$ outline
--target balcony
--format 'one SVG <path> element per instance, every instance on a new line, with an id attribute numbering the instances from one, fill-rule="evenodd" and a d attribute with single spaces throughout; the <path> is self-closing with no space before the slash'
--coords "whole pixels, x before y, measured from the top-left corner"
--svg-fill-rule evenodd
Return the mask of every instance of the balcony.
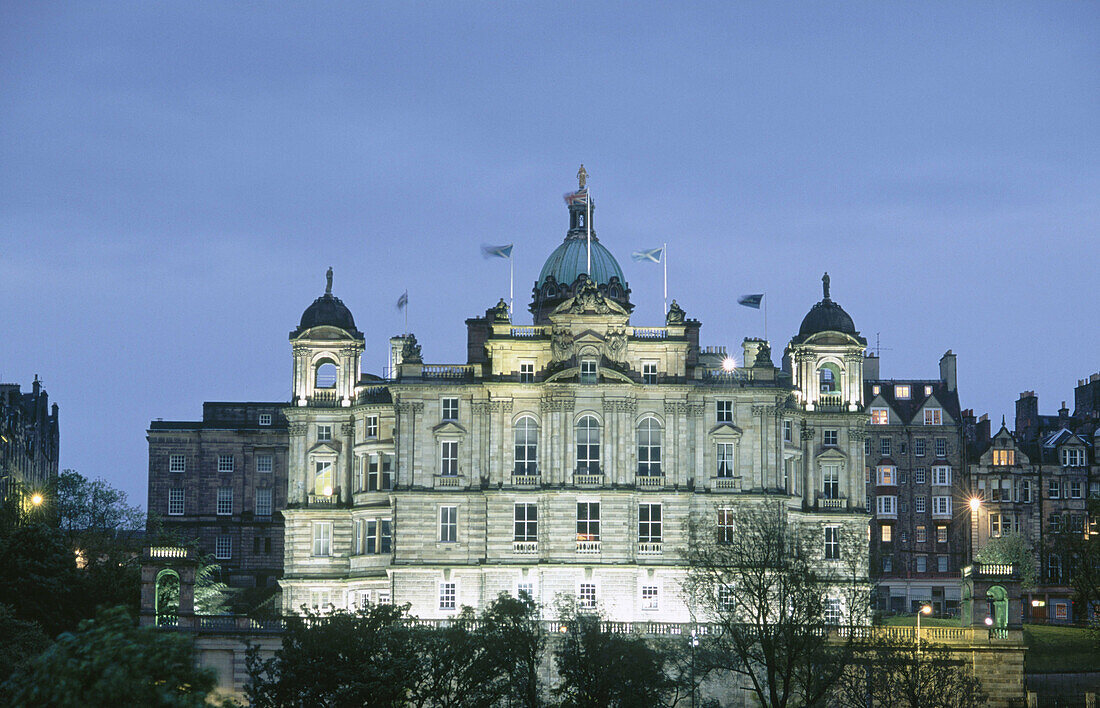
<path id="1" fill-rule="evenodd" d="M 640 542 L 638 548 L 638 555 L 645 555 L 654 556 L 662 554 L 662 542 Z"/>
<path id="2" fill-rule="evenodd" d="M 844 408 L 844 403 L 842 394 L 838 392 L 820 392 L 817 404 L 818 409 L 840 410 Z"/>
<path id="3" fill-rule="evenodd" d="M 586 467 L 578 467 L 575 471 L 573 479 L 574 485 L 580 487 L 602 487 L 604 482 L 604 475 L 599 470 L 599 466 L 591 465 Z"/>
<path id="4" fill-rule="evenodd" d="M 634 327 L 632 330 L 633 338 L 640 340 L 662 340 L 668 338 L 668 332 L 667 328 L 661 327 Z"/>
<path id="5" fill-rule="evenodd" d="M 475 376 L 475 365 L 463 364 L 452 364 L 430 365 L 426 364 L 422 366 L 421 375 L 424 378 L 458 380 L 472 380 Z"/>
<path id="6" fill-rule="evenodd" d="M 822 497 L 817 499 L 817 505 L 818 509 L 827 510 L 844 510 L 848 508 L 848 500 L 844 498 L 828 498 Z"/>
<path id="7" fill-rule="evenodd" d="M 324 508 L 327 507 L 336 507 L 339 502 L 338 489 L 335 493 L 329 494 L 309 494 L 307 498 L 307 506 Z"/>
<path id="8" fill-rule="evenodd" d="M 464 486 L 464 477 L 456 475 L 436 475 L 434 478 L 434 488 L 439 489 L 459 488 Z"/>
<path id="9" fill-rule="evenodd" d="M 636 477 L 636 486 L 640 489 L 659 489 L 664 486 L 664 477 L 659 475 L 655 476 L 651 475 L 640 475 Z"/>
<path id="10" fill-rule="evenodd" d="M 730 477 L 722 476 L 712 478 L 712 488 L 717 491 L 740 491 L 740 477 Z"/>
<path id="11" fill-rule="evenodd" d="M 597 540 L 576 540 L 576 552 L 579 554 L 601 554 L 601 541 Z"/>
<path id="12" fill-rule="evenodd" d="M 315 390 L 312 396 L 308 397 L 308 405 L 314 407 L 338 407 L 342 404 L 335 390 L 326 391 L 324 390 Z"/>
<path id="13" fill-rule="evenodd" d="M 513 541 L 512 553 L 518 555 L 536 555 L 538 552 L 538 541 Z"/>
<path id="14" fill-rule="evenodd" d="M 511 477 L 511 482 L 513 486 L 522 487 L 539 487 L 541 478 L 539 474 L 527 474 L 513 473 Z"/>

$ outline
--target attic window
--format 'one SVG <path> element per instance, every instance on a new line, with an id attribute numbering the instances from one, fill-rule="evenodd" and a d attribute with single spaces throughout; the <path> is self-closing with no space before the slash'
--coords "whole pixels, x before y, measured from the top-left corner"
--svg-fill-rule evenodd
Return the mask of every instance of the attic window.
<path id="1" fill-rule="evenodd" d="M 926 385 L 924 388 L 924 394 L 926 397 L 932 395 L 933 387 L 930 385 Z"/>
<path id="2" fill-rule="evenodd" d="M 895 397 L 898 399 L 910 399 L 910 385 L 895 385 Z"/>
<path id="3" fill-rule="evenodd" d="M 585 359 L 580 362 L 580 370 L 579 379 L 581 384 L 594 384 L 598 382 L 597 363 L 595 359 Z"/>
<path id="4" fill-rule="evenodd" d="M 872 393 L 875 397 L 876 396 L 880 395 L 881 391 L 881 386 L 879 385 L 873 385 L 872 388 Z"/>

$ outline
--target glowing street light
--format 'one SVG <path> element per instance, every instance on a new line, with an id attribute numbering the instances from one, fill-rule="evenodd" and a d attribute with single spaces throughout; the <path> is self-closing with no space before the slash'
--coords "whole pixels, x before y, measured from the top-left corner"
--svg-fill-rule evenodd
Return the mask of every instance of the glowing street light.
<path id="1" fill-rule="evenodd" d="M 35 493 L 31 498 L 31 503 L 36 507 L 41 505 L 44 501 L 43 496 L 39 493 Z"/>
<path id="2" fill-rule="evenodd" d="M 926 605 L 921 606 L 917 614 L 917 631 L 916 635 L 917 645 L 917 652 L 919 657 L 921 650 L 920 636 L 921 628 L 921 615 L 929 615 L 932 613 L 933 609 L 931 605 L 926 604 Z"/>
<path id="3" fill-rule="evenodd" d="M 722 367 L 724 371 L 728 373 L 733 372 L 736 368 L 736 361 L 733 357 L 727 356 L 722 362 Z"/>
<path id="4" fill-rule="evenodd" d="M 973 497 L 969 500 L 969 504 L 972 511 L 977 511 L 981 504 L 981 499 L 977 497 Z"/>

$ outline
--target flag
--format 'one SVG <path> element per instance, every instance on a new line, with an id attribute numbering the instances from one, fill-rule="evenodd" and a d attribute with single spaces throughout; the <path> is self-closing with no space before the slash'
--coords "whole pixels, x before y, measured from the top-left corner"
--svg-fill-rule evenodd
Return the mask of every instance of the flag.
<path id="1" fill-rule="evenodd" d="M 755 309 L 760 309 L 762 300 L 765 294 L 750 294 L 741 296 L 738 300 L 738 304 Z"/>
<path id="2" fill-rule="evenodd" d="M 407 290 L 399 297 L 396 305 L 397 309 L 401 310 L 407 307 L 408 301 L 408 295 Z"/>
<path id="3" fill-rule="evenodd" d="M 571 205 L 577 203 L 585 204 L 588 197 L 587 189 L 582 189 L 575 192 L 565 193 L 564 198 L 566 204 Z"/>
<path id="4" fill-rule="evenodd" d="M 631 254 L 632 259 L 637 262 L 649 261 L 655 263 L 660 263 L 663 256 L 663 247 L 646 250 L 636 251 Z"/>
<path id="5" fill-rule="evenodd" d="M 503 258 L 511 258 L 513 244 L 495 246 L 482 244 L 481 250 L 483 257 L 488 258 L 494 257 Z"/>

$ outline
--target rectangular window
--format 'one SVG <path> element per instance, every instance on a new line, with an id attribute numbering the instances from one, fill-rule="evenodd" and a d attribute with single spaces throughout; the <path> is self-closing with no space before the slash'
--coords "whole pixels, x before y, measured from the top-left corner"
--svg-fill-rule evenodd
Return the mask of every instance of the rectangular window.
<path id="1" fill-rule="evenodd" d="M 331 611 L 333 607 L 330 590 L 324 590 L 318 589 L 311 591 L 310 596 L 312 609 L 318 612 L 326 612 Z"/>
<path id="2" fill-rule="evenodd" d="M 270 426 L 272 423 L 272 415 L 268 413 L 262 413 L 258 415 L 258 422 L 260 426 Z"/>
<path id="3" fill-rule="evenodd" d="M 368 457 L 364 455 L 359 455 L 356 457 L 355 476 L 355 492 L 366 491 L 368 467 Z"/>
<path id="4" fill-rule="evenodd" d="M 258 454 L 256 457 L 256 469 L 257 473 L 273 473 L 273 455 L 267 454 Z"/>
<path id="5" fill-rule="evenodd" d="M 378 593 L 378 605 L 391 605 L 391 594 L 389 590 L 380 590 Z"/>
<path id="6" fill-rule="evenodd" d="M 451 610 L 456 609 L 456 583 L 452 582 L 443 582 L 439 584 L 439 608 L 442 610 Z"/>
<path id="7" fill-rule="evenodd" d="M 439 517 L 439 538 L 440 542 L 449 543 L 453 543 L 457 542 L 457 506 L 441 506 Z"/>
<path id="8" fill-rule="evenodd" d="M 919 573 L 925 573 L 927 570 L 927 557 L 922 555 L 916 557 L 916 571 Z"/>
<path id="9" fill-rule="evenodd" d="M 733 585 L 723 585 L 718 588 L 717 598 L 719 606 L 727 613 L 734 612 L 736 608 L 736 597 Z"/>
<path id="10" fill-rule="evenodd" d="M 838 598 L 826 598 L 824 606 L 823 618 L 826 624 L 832 626 L 836 626 L 840 625 L 842 621 L 841 600 Z"/>
<path id="11" fill-rule="evenodd" d="M 937 525 L 936 528 L 937 543 L 948 543 L 948 527 L 945 525 Z"/>
<path id="12" fill-rule="evenodd" d="M 948 556 L 941 555 L 937 557 L 937 572 L 944 573 L 948 571 Z"/>
<path id="13" fill-rule="evenodd" d="M 733 400 L 718 400 L 716 403 L 716 421 L 719 423 L 733 423 Z"/>
<path id="14" fill-rule="evenodd" d="M 332 441 L 332 425 L 326 425 L 317 425 L 317 440 L 321 442 Z"/>
<path id="15" fill-rule="evenodd" d="M 332 467 L 333 463 L 330 461 L 315 461 L 315 476 L 314 489 L 313 494 L 321 496 L 331 496 L 333 493 L 333 476 Z"/>
<path id="16" fill-rule="evenodd" d="M 924 386 L 924 394 L 927 398 L 927 396 L 931 396 L 933 391 L 933 386 L 929 385 L 925 385 L 927 386 Z"/>
<path id="17" fill-rule="evenodd" d="M 734 532 L 734 513 L 732 509 L 728 508 L 723 508 L 717 510 L 717 539 L 719 544 L 729 544 L 733 542 Z"/>
<path id="18" fill-rule="evenodd" d="M 600 506 L 599 502 L 577 502 L 577 515 L 576 528 L 577 530 L 576 541 L 600 541 Z"/>
<path id="19" fill-rule="evenodd" d="M 839 465 L 822 465 L 823 497 L 826 499 L 840 499 L 840 494 Z"/>
<path id="20" fill-rule="evenodd" d="M 535 379 L 535 366 L 534 362 L 521 362 L 520 367 L 520 383 L 533 383 Z"/>
<path id="21" fill-rule="evenodd" d="M 517 584 L 517 598 L 521 599 L 525 596 L 530 599 L 534 599 L 534 587 L 532 582 L 521 582 Z"/>
<path id="22" fill-rule="evenodd" d="M 925 543 L 927 540 L 927 533 L 926 526 L 922 525 L 918 525 L 915 529 L 915 543 Z"/>
<path id="23" fill-rule="evenodd" d="M 878 477 L 877 483 L 881 486 L 889 486 L 896 485 L 896 467 L 889 465 L 882 465 L 877 467 Z"/>
<path id="24" fill-rule="evenodd" d="M 597 361 L 593 359 L 585 359 L 580 362 L 579 377 L 579 382 L 583 384 L 596 384 L 598 381 L 598 370 Z"/>
<path id="25" fill-rule="evenodd" d="M 716 476 L 720 478 L 730 478 L 734 476 L 734 443 L 716 443 L 717 463 Z"/>
<path id="26" fill-rule="evenodd" d="M 824 557 L 827 559 L 840 559 L 840 546 L 839 542 L 840 534 L 840 526 L 829 525 L 824 527 Z"/>
<path id="27" fill-rule="evenodd" d="M 934 466 L 932 469 L 932 484 L 935 486 L 951 486 L 951 468 L 948 466 Z"/>
<path id="28" fill-rule="evenodd" d="M 884 574 L 888 574 L 892 572 L 892 558 L 888 556 L 882 558 L 882 571 Z"/>
<path id="29" fill-rule="evenodd" d="M 217 515 L 231 515 L 233 512 L 233 488 L 222 487 L 217 490 L 217 496 L 216 511 Z"/>
<path id="30" fill-rule="evenodd" d="M 514 541 L 519 542 L 534 542 L 538 540 L 538 525 L 537 504 L 533 503 L 515 503 L 514 508 Z"/>
<path id="31" fill-rule="evenodd" d="M 375 453 L 361 459 L 365 460 L 367 481 L 367 491 L 388 490 L 392 488 L 392 453 Z"/>
<path id="32" fill-rule="evenodd" d="M 793 422 L 790 420 L 783 420 L 783 441 L 789 443 L 793 441 Z"/>
<path id="33" fill-rule="evenodd" d="M 923 438 L 914 438 L 914 455 L 918 457 L 923 457 L 926 453 L 926 440 Z"/>
<path id="34" fill-rule="evenodd" d="M 909 385 L 895 385 L 894 392 L 895 390 L 895 398 L 900 399 L 909 399 L 911 394 L 911 390 Z"/>
<path id="35" fill-rule="evenodd" d="M 893 539 L 893 526 L 890 524 L 884 524 L 880 526 L 881 541 L 884 543 L 891 543 Z"/>
<path id="36" fill-rule="evenodd" d="M 597 604 L 596 585 L 592 583 L 582 583 L 579 585 L 578 600 L 578 607 L 583 610 L 589 610 L 596 609 Z"/>
<path id="37" fill-rule="evenodd" d="M 952 498 L 949 496 L 932 496 L 932 513 L 936 516 L 950 516 L 952 512 Z"/>
<path id="38" fill-rule="evenodd" d="M 312 555 L 316 557 L 325 557 L 331 555 L 332 530 L 332 522 L 314 522 L 312 529 Z"/>
<path id="39" fill-rule="evenodd" d="M 1052 533 L 1062 533 L 1062 515 L 1059 513 L 1052 513 L 1049 517 L 1049 525 Z"/>
<path id="40" fill-rule="evenodd" d="M 914 511 L 917 513 L 925 513 L 926 509 L 927 497 L 923 496 L 915 496 L 914 499 Z"/>
<path id="41" fill-rule="evenodd" d="M 1061 485 L 1059 480 L 1051 479 L 1048 483 L 1048 495 L 1050 499 L 1059 499 L 1061 494 Z"/>
<path id="42" fill-rule="evenodd" d="M 889 496 L 881 495 L 876 497 L 877 501 L 877 511 L 879 516 L 895 516 L 897 512 L 897 496 Z"/>
<path id="43" fill-rule="evenodd" d="M 1074 499 L 1078 499 L 1082 498 L 1083 486 L 1081 481 L 1072 481 L 1068 483 L 1069 493 L 1069 498 Z"/>
<path id="44" fill-rule="evenodd" d="M 263 517 L 271 516 L 273 507 L 273 490 L 270 488 L 257 488 L 255 491 L 255 515 Z"/>
<path id="45" fill-rule="evenodd" d="M 1000 513 L 989 513 L 989 535 L 994 538 L 1002 536 L 1002 521 Z"/>
<path id="46" fill-rule="evenodd" d="M 1055 619 L 1060 620 L 1068 620 L 1068 603 L 1062 602 L 1056 602 L 1054 605 L 1054 611 Z"/>
<path id="47" fill-rule="evenodd" d="M 168 496 L 168 505 L 167 514 L 173 516 L 184 514 L 184 489 L 181 488 L 169 489 Z"/>
<path id="48" fill-rule="evenodd" d="M 644 384 L 656 384 L 658 380 L 657 362 L 643 362 L 642 367 L 642 378 Z"/>
<path id="49" fill-rule="evenodd" d="M 456 397 L 446 397 L 442 399 L 442 421 L 456 421 L 458 418 L 458 411 L 459 399 Z"/>
<path id="50" fill-rule="evenodd" d="M 186 471 L 186 457 L 183 455 L 170 455 L 169 460 L 169 471 L 175 473 L 182 473 Z"/>
<path id="51" fill-rule="evenodd" d="M 387 554 L 391 552 L 392 542 L 391 519 L 369 519 L 361 522 L 364 532 L 364 552 L 368 554 Z"/>
<path id="52" fill-rule="evenodd" d="M 1031 486 L 1030 481 L 1024 480 L 1019 483 L 1019 498 L 1022 503 L 1030 503 L 1031 499 Z"/>
<path id="53" fill-rule="evenodd" d="M 871 411 L 871 425 L 887 425 L 889 421 L 888 409 L 884 408 L 873 408 Z"/>
<path id="54" fill-rule="evenodd" d="M 925 467 L 919 467 L 914 470 L 914 483 L 922 485 L 926 483 L 926 479 L 927 471 Z"/>
<path id="55" fill-rule="evenodd" d="M 827 447 L 836 447 L 838 444 L 838 429 L 825 429 L 823 432 L 823 445 Z"/>
<path id="56" fill-rule="evenodd" d="M 1072 448 L 1068 447 L 1062 449 L 1062 465 L 1068 467 L 1080 467 L 1084 466 L 1084 449 L 1080 448 Z"/>
<path id="57" fill-rule="evenodd" d="M 390 519 L 380 519 L 378 522 L 378 529 L 379 537 L 377 549 L 378 554 L 387 554 L 392 552 L 392 523 Z"/>
<path id="58" fill-rule="evenodd" d="M 1015 464 L 1014 455 L 1015 450 L 1009 449 L 993 449 L 993 466 L 1012 466 Z"/>
<path id="59" fill-rule="evenodd" d="M 946 457 L 947 453 L 947 438 L 935 438 L 934 442 L 935 446 L 935 453 L 936 457 L 941 458 Z"/>
<path id="60" fill-rule="evenodd" d="M 219 560 L 227 560 L 232 558 L 232 540 L 230 535 L 220 535 L 216 537 L 215 552 L 215 558 Z"/>
<path id="61" fill-rule="evenodd" d="M 872 386 L 872 396 L 876 396 L 880 395 L 881 391 L 881 386 L 876 384 Z"/>
<path id="62" fill-rule="evenodd" d="M 864 441 L 864 452 L 865 456 L 870 456 L 872 453 L 872 441 L 870 437 L 866 437 Z"/>
<path id="63" fill-rule="evenodd" d="M 441 441 L 441 447 L 440 458 L 441 462 L 440 473 L 443 476 L 456 476 L 458 473 L 458 441 Z"/>
<path id="64" fill-rule="evenodd" d="M 885 457 L 889 457 L 892 453 L 892 439 L 887 437 L 880 438 L 880 452 L 881 456 Z"/>
<path id="65" fill-rule="evenodd" d="M 234 471 L 234 459 L 232 455 L 220 455 L 218 458 L 218 472 L 226 472 L 230 473 Z"/>
<path id="66" fill-rule="evenodd" d="M 377 438 L 379 434 L 378 415 L 371 415 L 366 417 L 365 427 L 366 438 Z"/>
<path id="67" fill-rule="evenodd" d="M 659 610 L 659 604 L 658 586 L 642 586 L 641 591 L 641 606 L 643 610 Z"/>
<path id="68" fill-rule="evenodd" d="M 660 503 L 644 503 L 639 505 L 639 543 L 662 543 L 662 508 Z"/>
<path id="69" fill-rule="evenodd" d="M 942 425 L 942 409 L 936 408 L 926 408 L 924 411 L 924 425 L 935 425 L 937 426 Z"/>

